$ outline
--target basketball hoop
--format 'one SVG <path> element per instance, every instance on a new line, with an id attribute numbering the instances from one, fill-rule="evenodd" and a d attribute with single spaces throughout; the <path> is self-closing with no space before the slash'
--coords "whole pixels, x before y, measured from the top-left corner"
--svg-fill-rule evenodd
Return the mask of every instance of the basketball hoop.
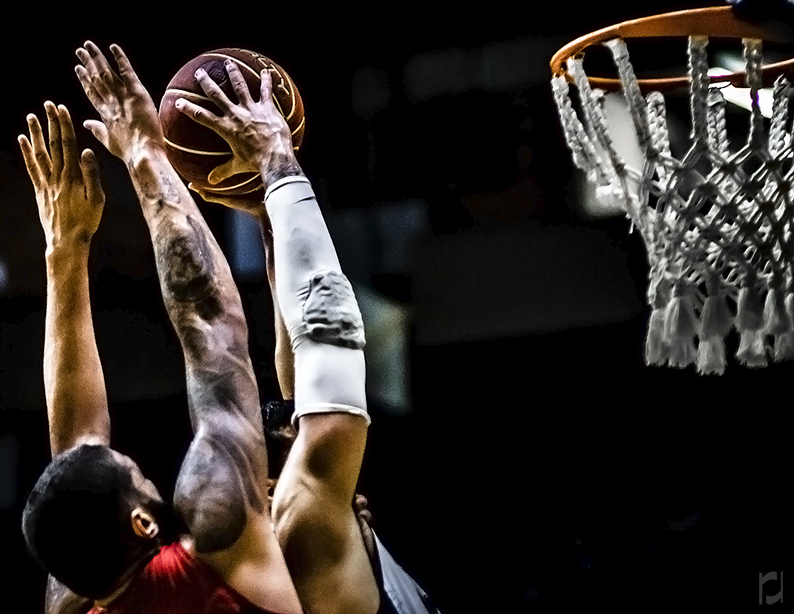
<path id="1" fill-rule="evenodd" d="M 786 30 L 739 19 L 729 6 L 675 12 L 629 21 L 594 32 L 563 47 L 552 59 L 552 88 L 564 135 L 574 163 L 595 187 L 598 198 L 620 206 L 643 239 L 649 262 L 648 302 L 651 312 L 645 344 L 645 363 L 683 368 L 693 365 L 703 374 L 723 374 L 727 363 L 726 337 L 734 330 L 740 335 L 735 357 L 744 366 L 757 367 L 794 358 L 794 153 L 789 115 L 790 84 L 785 75 L 794 68 L 794 59 L 763 65 L 762 42 L 794 43 Z M 688 65 L 687 76 L 658 79 L 638 79 L 630 60 L 626 39 L 659 37 L 687 39 Z M 614 146 L 602 106 L 605 91 L 622 91 L 643 157 L 642 168 L 629 167 Z M 664 92 L 688 87 L 691 118 L 691 141 L 688 151 L 678 159 L 671 152 Z M 747 141 L 734 151 L 728 141 L 725 102 L 720 86 L 748 87 L 751 101 Z M 710 76 L 707 52 L 710 38 L 735 40 L 743 50 L 745 71 Z M 611 52 L 618 78 L 586 76 L 583 63 L 586 49 L 601 44 Z M 758 102 L 758 90 L 774 82 L 771 118 L 766 127 Z M 572 88 L 578 93 L 578 113 L 569 94 Z"/>

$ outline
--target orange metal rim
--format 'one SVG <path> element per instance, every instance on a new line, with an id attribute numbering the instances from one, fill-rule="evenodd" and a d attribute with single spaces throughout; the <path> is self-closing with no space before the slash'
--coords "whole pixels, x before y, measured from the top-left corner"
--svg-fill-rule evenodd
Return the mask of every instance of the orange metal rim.
<path id="1" fill-rule="evenodd" d="M 582 55 L 587 48 L 617 38 L 627 39 L 678 38 L 693 36 L 706 36 L 712 38 L 757 39 L 781 43 L 794 43 L 791 31 L 776 24 L 764 24 L 746 21 L 737 17 L 730 6 L 722 6 L 678 11 L 630 20 L 600 29 L 573 40 L 555 53 L 550 62 L 551 71 L 556 76 L 563 76 L 572 81 L 564 65 L 569 58 Z M 643 89 L 667 90 L 689 86 L 688 76 L 648 79 L 637 79 Z M 794 57 L 787 60 L 763 67 L 765 81 L 794 69 Z M 616 78 L 598 77 L 588 77 L 592 86 L 607 90 L 620 89 L 620 80 Z M 744 71 L 712 77 L 712 83 L 728 83 L 738 86 L 744 86 Z"/>

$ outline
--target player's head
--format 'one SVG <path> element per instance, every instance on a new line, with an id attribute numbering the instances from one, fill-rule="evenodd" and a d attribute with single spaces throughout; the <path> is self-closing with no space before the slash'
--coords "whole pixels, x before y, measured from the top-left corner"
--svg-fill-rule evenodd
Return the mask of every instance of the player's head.
<path id="1" fill-rule="evenodd" d="M 288 456 L 297 436 L 297 431 L 291 422 L 294 412 L 294 401 L 272 401 L 263 406 L 263 418 L 268 458 L 268 475 L 270 483 L 270 491 L 269 495 L 271 506 L 273 492 Z M 357 493 L 353 502 L 353 509 L 360 522 L 370 524 L 372 520 L 372 515 L 368 508 L 368 502 L 365 496 Z M 365 532 L 365 545 L 374 561 L 374 544 L 369 533 Z"/>
<path id="2" fill-rule="evenodd" d="M 35 485 L 28 499 L 22 518 L 23 532 L 29 551 L 45 570 L 77 594 L 94 599 L 106 597 L 116 590 L 157 552 L 165 504 L 153 484 L 144 478 L 136 463 L 122 454 L 100 445 L 81 445 L 55 456 Z"/>

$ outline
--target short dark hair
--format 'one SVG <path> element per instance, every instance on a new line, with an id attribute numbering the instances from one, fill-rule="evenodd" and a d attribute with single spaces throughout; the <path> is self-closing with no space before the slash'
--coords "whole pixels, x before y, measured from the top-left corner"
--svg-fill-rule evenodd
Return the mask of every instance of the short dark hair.
<path id="1" fill-rule="evenodd" d="M 296 432 L 292 425 L 291 421 L 294 410 L 294 401 L 289 400 L 285 401 L 269 401 L 263 408 L 263 415 L 268 461 L 268 477 L 275 479 L 279 477 L 296 437 Z"/>
<path id="2" fill-rule="evenodd" d="M 99 445 L 82 445 L 55 456 L 40 477 L 28 498 L 22 517 L 22 529 L 29 552 L 45 570 L 77 594 L 90 599 L 104 598 L 115 591 L 135 566 L 147 562 L 156 552 L 156 544 L 134 534 L 129 514 L 147 498 L 134 487 L 130 470 L 121 464 L 108 447 Z"/>

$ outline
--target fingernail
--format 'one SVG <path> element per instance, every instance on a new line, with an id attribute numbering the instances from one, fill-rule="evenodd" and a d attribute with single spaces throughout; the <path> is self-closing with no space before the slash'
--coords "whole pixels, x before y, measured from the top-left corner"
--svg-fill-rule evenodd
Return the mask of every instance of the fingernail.
<path id="1" fill-rule="evenodd" d="M 175 102 L 175 106 L 177 109 L 181 109 L 184 105 L 184 101 L 183 99 L 179 99 Z"/>

